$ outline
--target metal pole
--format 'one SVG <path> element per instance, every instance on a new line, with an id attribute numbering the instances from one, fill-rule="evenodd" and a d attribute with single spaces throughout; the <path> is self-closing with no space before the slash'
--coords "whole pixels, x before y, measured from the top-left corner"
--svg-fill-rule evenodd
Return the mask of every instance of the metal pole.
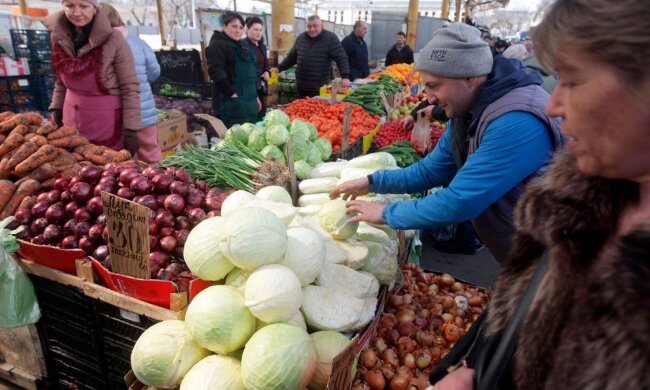
<path id="1" fill-rule="evenodd" d="M 237 10 L 237 0 L 233 0 L 233 11 L 236 12 Z"/>
<path id="2" fill-rule="evenodd" d="M 165 43 L 164 24 L 163 25 L 164 20 L 164 16 L 161 3 L 161 0 L 156 0 L 158 13 L 159 28 L 161 36 L 161 43 L 164 47 Z"/>
<path id="3" fill-rule="evenodd" d="M 197 28 L 196 19 L 196 13 L 195 0 L 191 0 L 191 4 L 192 20 L 192 26 L 195 30 Z"/>
<path id="4" fill-rule="evenodd" d="M 27 7 L 26 0 L 19 0 L 19 5 L 21 16 L 26 17 L 27 15 Z"/>
<path id="5" fill-rule="evenodd" d="M 443 19 L 447 19 L 449 18 L 450 0 L 443 0 L 442 5 L 442 9 L 441 18 Z"/>
<path id="6" fill-rule="evenodd" d="M 407 44 L 415 50 L 415 44 L 417 36 L 418 11 L 419 5 L 419 0 L 409 0 L 409 5 L 407 23 Z"/>
<path id="7" fill-rule="evenodd" d="M 278 51 L 278 54 L 284 55 L 290 50 L 294 43 L 295 35 L 294 29 L 295 21 L 295 0 L 274 0 L 271 2 L 272 8 L 272 35 L 273 37 L 272 48 Z"/>
<path id="8" fill-rule="evenodd" d="M 462 0 L 456 0 L 456 8 L 455 21 L 458 22 L 460 21 L 461 6 Z"/>

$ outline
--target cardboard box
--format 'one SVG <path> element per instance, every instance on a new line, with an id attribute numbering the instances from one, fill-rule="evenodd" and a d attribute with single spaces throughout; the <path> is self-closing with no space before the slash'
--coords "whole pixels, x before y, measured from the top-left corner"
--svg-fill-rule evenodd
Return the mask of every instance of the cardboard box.
<path id="1" fill-rule="evenodd" d="M 21 76 L 30 75 L 29 62 L 27 58 L 18 58 L 16 61 L 8 57 L 0 57 L 0 77 L 13 76 Z"/>
<path id="2" fill-rule="evenodd" d="M 182 142 L 187 132 L 187 121 L 186 116 L 184 116 L 158 123 L 158 144 L 164 156 L 165 152 L 172 150 L 179 144 Z"/>

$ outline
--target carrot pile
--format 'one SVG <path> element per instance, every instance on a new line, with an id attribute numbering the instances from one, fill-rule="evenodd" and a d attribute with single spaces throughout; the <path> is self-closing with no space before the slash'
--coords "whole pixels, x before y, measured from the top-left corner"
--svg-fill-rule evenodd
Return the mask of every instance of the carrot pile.
<path id="1" fill-rule="evenodd" d="M 26 183 L 32 183 L 26 189 L 33 189 L 35 180 L 39 188 L 51 188 L 56 177 L 71 177 L 76 175 L 83 166 L 91 164 L 103 165 L 109 162 L 121 162 L 129 160 L 131 157 L 127 150 L 115 151 L 103 146 L 90 145 L 88 140 L 81 136 L 77 130 L 68 126 L 58 128 L 51 123 L 43 123 L 43 118 L 39 113 L 29 112 L 16 114 L 11 112 L 2 112 L 0 116 L 0 180 L 11 182 L 15 182 L 15 193 L 19 194 L 19 189 L 24 188 L 21 194 L 29 192 L 22 186 Z M 4 193 L 9 192 L 7 183 L 4 183 Z"/>
<path id="2" fill-rule="evenodd" d="M 343 111 L 350 103 L 338 103 L 333 105 L 320 99 L 307 98 L 296 100 L 290 103 L 282 109 L 292 120 L 299 119 L 310 122 L 318 129 L 319 137 L 325 138 L 329 140 L 333 147 L 333 153 L 337 153 L 340 151 L 343 125 Z M 376 126 L 379 120 L 379 116 L 372 116 L 363 110 L 363 108 L 355 104 L 351 104 L 352 108 L 352 115 L 350 131 L 350 144 L 371 132 Z"/>

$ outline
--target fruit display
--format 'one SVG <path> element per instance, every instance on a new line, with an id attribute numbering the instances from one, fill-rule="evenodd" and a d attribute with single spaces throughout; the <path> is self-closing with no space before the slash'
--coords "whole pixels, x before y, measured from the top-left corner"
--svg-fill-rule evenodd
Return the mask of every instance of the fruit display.
<path id="1" fill-rule="evenodd" d="M 386 112 L 383 102 L 380 96 L 380 92 L 383 91 L 386 96 L 393 95 L 402 92 L 401 84 L 391 76 L 387 75 L 383 75 L 378 78 L 376 82 L 372 82 L 358 87 L 349 95 L 344 98 L 343 101 L 361 106 L 364 110 L 373 115 L 384 115 Z"/>
<path id="2" fill-rule="evenodd" d="M 467 331 L 486 307 L 488 296 L 485 290 L 462 283 L 447 274 L 439 275 L 426 272 L 410 262 L 403 267 L 404 285 L 395 289 L 389 296 L 386 310 L 381 315 L 379 326 L 375 336 L 361 355 L 352 389 L 356 390 L 369 389 L 375 390 L 390 389 L 414 389 L 423 390 L 429 386 L 428 376 L 435 366 Z"/>
<path id="3" fill-rule="evenodd" d="M 401 126 L 400 120 L 385 123 L 373 139 L 373 143 L 380 149 L 397 142 L 412 141 L 412 130 L 407 130 Z M 430 123 L 430 138 L 431 142 L 423 148 L 419 148 L 416 144 L 410 145 L 421 155 L 425 155 L 436 146 L 439 140 L 446 129 L 446 124 L 439 121 L 434 121 Z"/>
<path id="4" fill-rule="evenodd" d="M 416 95 L 410 95 L 404 98 L 400 106 L 395 108 L 391 115 L 388 119 L 391 121 L 400 120 L 406 115 L 410 115 L 413 110 L 420 104 L 420 102 L 426 99 L 426 95 L 424 93 L 420 93 Z"/>
<path id="5" fill-rule="evenodd" d="M 394 79 L 406 84 L 407 81 L 412 72 L 413 76 L 411 82 L 409 86 L 414 87 L 420 83 L 420 79 L 419 72 L 414 72 L 413 69 L 415 64 L 395 64 L 389 66 L 384 70 L 368 77 L 371 79 L 376 79 L 384 75 L 391 75 Z"/>
<path id="6" fill-rule="evenodd" d="M 395 159 L 398 167 L 403 168 L 409 166 L 418 162 L 421 158 L 416 151 L 410 141 L 402 141 L 398 142 L 394 142 L 389 145 L 382 148 L 378 149 L 378 152 L 386 152 L 391 154 Z"/>

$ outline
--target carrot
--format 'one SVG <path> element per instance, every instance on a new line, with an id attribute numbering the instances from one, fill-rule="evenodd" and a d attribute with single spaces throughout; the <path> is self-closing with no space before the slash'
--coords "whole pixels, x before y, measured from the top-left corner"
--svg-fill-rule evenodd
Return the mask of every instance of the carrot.
<path id="1" fill-rule="evenodd" d="M 7 137 L 1 134 L 0 135 L 0 143 L 4 142 L 6 138 Z"/>
<path id="2" fill-rule="evenodd" d="M 30 135 L 34 135 L 28 139 L 27 138 L 25 139 L 35 144 L 40 147 L 47 144 L 48 143 L 47 139 L 43 136 L 30 133 Z"/>
<path id="3" fill-rule="evenodd" d="M 79 135 L 78 131 L 74 128 L 69 126 L 63 126 L 58 129 L 48 134 L 47 137 L 50 140 L 66 137 L 70 136 Z"/>
<path id="4" fill-rule="evenodd" d="M 94 154 L 92 155 L 86 155 L 86 158 L 92 163 L 96 165 L 102 166 L 110 162 L 113 162 L 114 160 L 106 155 L 102 154 Z"/>
<path id="5" fill-rule="evenodd" d="M 6 180 L 0 180 L 0 209 L 4 209 L 5 205 L 9 202 L 13 195 L 16 189 L 16 187 L 14 183 L 10 181 Z"/>
<path id="6" fill-rule="evenodd" d="M 21 124 L 14 127 L 14 128 L 10 133 L 10 135 L 15 133 L 19 133 L 23 135 L 24 136 L 30 133 L 30 131 L 29 127 L 23 124 Z"/>
<path id="7" fill-rule="evenodd" d="M 31 209 L 36 202 L 36 196 L 26 196 L 21 202 L 17 210 L 24 209 Z"/>
<path id="8" fill-rule="evenodd" d="M 28 172 L 33 170 L 44 163 L 51 161 L 55 159 L 57 155 L 57 149 L 55 146 L 48 144 L 40 147 L 36 152 L 31 155 L 24 161 L 19 164 L 15 167 L 16 172 L 20 173 L 24 172 Z"/>
<path id="9" fill-rule="evenodd" d="M 19 133 L 13 133 L 15 134 L 10 134 L 0 146 L 0 156 L 4 156 L 8 152 L 17 148 L 24 142 L 24 136 Z"/>
<path id="10" fill-rule="evenodd" d="M 72 156 L 74 157 L 77 162 L 84 161 L 85 159 L 83 155 L 79 153 L 75 152 L 71 152 Z"/>
<path id="11" fill-rule="evenodd" d="M 37 113 L 33 112 L 28 112 L 14 115 L 4 121 L 0 122 L 0 132 L 5 132 L 11 130 L 17 126 L 21 124 L 29 126 L 30 125 L 40 125 L 43 119 L 41 115 Z"/>
<path id="12" fill-rule="evenodd" d="M 48 123 L 43 125 L 37 129 L 36 133 L 39 135 L 46 135 L 56 130 L 56 126 L 54 123 L 50 122 Z"/>
<path id="13" fill-rule="evenodd" d="M 66 178 L 70 178 L 74 177 L 78 174 L 81 169 L 81 165 L 79 164 L 75 164 L 64 170 L 60 171 L 60 173 L 61 177 Z"/>
<path id="14" fill-rule="evenodd" d="M 7 111 L 5 112 L 0 113 L 0 122 L 1 122 L 10 118 L 16 114 L 10 111 Z"/>
<path id="15" fill-rule="evenodd" d="M 27 175 L 16 182 L 21 183 L 27 180 L 35 180 L 39 181 L 47 180 L 53 177 L 57 174 L 57 169 L 51 163 L 47 162 L 33 170 Z"/>
<path id="16" fill-rule="evenodd" d="M 31 142 L 26 142 L 18 148 L 16 152 L 11 158 L 7 164 L 6 169 L 13 169 L 20 163 L 39 149 L 39 146 Z"/>
<path id="17" fill-rule="evenodd" d="M 54 146 L 68 148 L 72 149 L 72 148 L 83 145 L 88 144 L 88 140 L 85 138 L 78 135 L 67 136 L 62 138 L 58 138 L 49 140 L 49 143 Z"/>
<path id="18" fill-rule="evenodd" d="M 55 167 L 59 168 L 65 166 L 72 165 L 70 164 L 75 164 L 77 161 L 71 153 L 66 150 L 61 148 L 57 148 L 57 157 L 52 163 Z"/>
<path id="19" fill-rule="evenodd" d="M 45 181 L 41 182 L 41 188 L 44 189 L 52 189 L 57 178 L 53 177 Z"/>
<path id="20" fill-rule="evenodd" d="M 15 149 L 11 151 L 4 155 L 0 161 L 0 179 L 6 179 L 10 178 L 12 170 L 8 168 L 8 166 L 9 162 L 18 149 Z"/>
<path id="21" fill-rule="evenodd" d="M 0 215 L 0 219 L 5 219 L 5 218 L 14 214 L 18 207 L 25 197 L 33 195 L 40 190 L 40 182 L 36 180 L 26 180 L 19 185 L 16 190 L 14 194 L 4 207 Z"/>

